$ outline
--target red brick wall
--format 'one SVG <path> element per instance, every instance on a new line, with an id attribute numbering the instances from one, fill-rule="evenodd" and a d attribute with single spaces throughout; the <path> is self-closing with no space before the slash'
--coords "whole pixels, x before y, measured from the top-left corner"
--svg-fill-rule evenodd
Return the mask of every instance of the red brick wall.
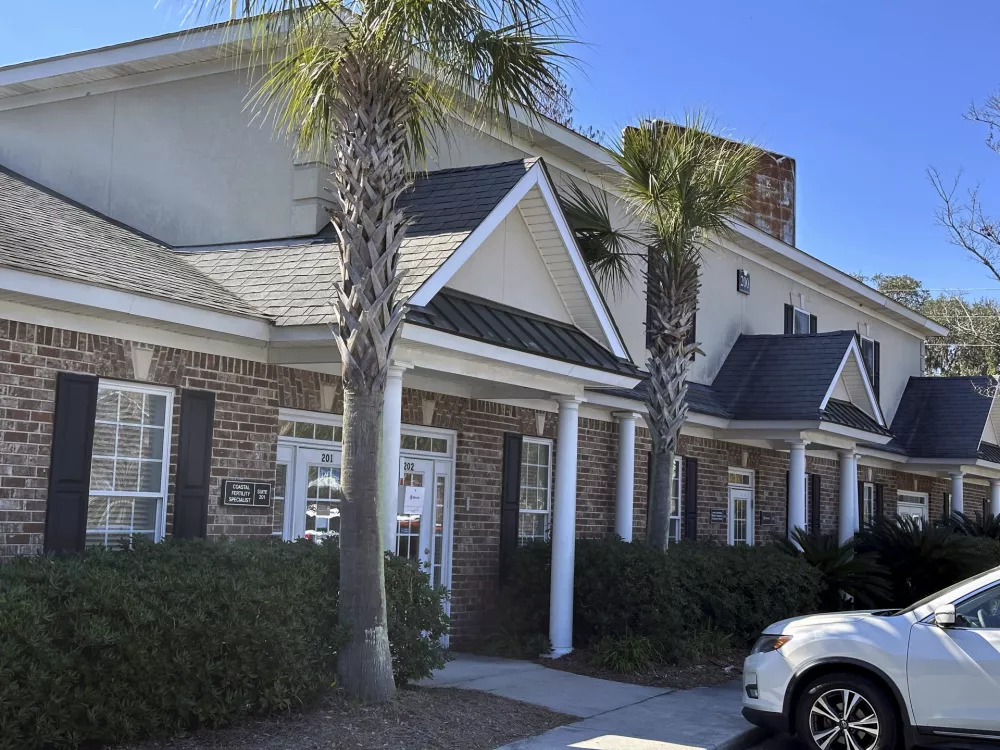
<path id="1" fill-rule="evenodd" d="M 183 388 L 210 390 L 217 394 L 212 468 L 213 486 L 209 509 L 208 532 L 213 536 L 249 537 L 270 535 L 272 521 L 268 509 L 231 509 L 218 506 L 218 494 L 223 477 L 242 478 L 273 482 L 277 423 L 278 394 L 274 384 L 273 368 L 260 363 L 126 341 L 0 319 L 0 444 L 4 460 L 0 464 L 0 558 L 39 552 L 44 544 L 44 527 L 56 375 L 61 369 L 121 380 L 133 380 L 132 346 L 153 350 L 148 383 Z M 166 531 L 170 532 L 180 398 L 175 399 Z"/>

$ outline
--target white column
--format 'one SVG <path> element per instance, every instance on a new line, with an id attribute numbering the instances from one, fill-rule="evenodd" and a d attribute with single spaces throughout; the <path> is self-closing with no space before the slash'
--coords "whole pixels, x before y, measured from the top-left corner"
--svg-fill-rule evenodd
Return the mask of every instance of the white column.
<path id="1" fill-rule="evenodd" d="M 790 450 L 788 521 L 788 534 L 790 539 L 794 528 L 806 528 L 806 500 L 805 441 L 790 441 Z"/>
<path id="2" fill-rule="evenodd" d="M 552 545 L 550 612 L 550 638 L 553 657 L 563 656 L 572 650 L 573 594 L 575 549 L 576 503 L 579 405 L 582 399 L 578 397 L 558 398 L 559 404 L 553 519 L 551 536 Z"/>
<path id="3" fill-rule="evenodd" d="M 634 473 L 635 437 L 637 413 L 632 412 L 617 412 L 612 415 L 617 419 L 619 428 L 615 531 L 625 541 L 631 542 L 633 533 Z"/>
<path id="4" fill-rule="evenodd" d="M 402 396 L 403 386 L 403 373 L 412 365 L 394 362 L 390 365 L 384 395 L 379 463 L 379 493 L 381 505 L 383 548 L 391 552 L 396 552 L 396 519 L 398 510 Z"/>
<path id="5" fill-rule="evenodd" d="M 857 488 L 857 473 L 855 455 L 853 451 L 840 451 L 840 482 L 838 539 L 841 544 L 847 542 L 855 533 L 858 523 L 858 505 L 856 496 Z"/>
<path id="6" fill-rule="evenodd" d="M 853 516 L 854 522 L 853 526 L 855 534 L 860 530 L 861 522 L 861 516 L 859 510 L 858 480 L 857 473 L 858 461 L 861 455 L 855 453 L 852 454 L 854 467 L 853 476 L 853 481 L 851 481 L 849 490 L 851 493 L 854 512 Z"/>
<path id="7" fill-rule="evenodd" d="M 994 516 L 1000 516 L 1000 479 L 994 479 L 990 481 L 990 513 Z"/>
<path id="8" fill-rule="evenodd" d="M 964 472 L 953 472 L 950 474 L 952 482 L 952 512 L 964 513 L 964 489 L 963 484 L 964 476 Z"/>

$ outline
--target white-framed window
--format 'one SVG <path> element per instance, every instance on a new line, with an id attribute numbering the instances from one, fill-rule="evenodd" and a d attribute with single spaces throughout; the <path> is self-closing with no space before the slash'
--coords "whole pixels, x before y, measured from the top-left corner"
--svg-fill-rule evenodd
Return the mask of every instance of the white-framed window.
<path id="1" fill-rule="evenodd" d="M 870 379 L 874 377 L 875 367 L 875 340 L 861 335 L 860 340 L 860 350 L 862 359 Z"/>
<path id="2" fill-rule="evenodd" d="M 547 539 L 550 527 L 552 468 L 552 441 L 525 437 L 522 444 L 521 470 L 519 500 L 518 539 L 520 544 Z"/>
<path id="3" fill-rule="evenodd" d="M 923 521 L 927 521 L 928 494 L 914 491 L 898 490 L 897 501 L 897 516 L 902 517 L 908 516 L 919 519 Z"/>
<path id="4" fill-rule="evenodd" d="M 729 529 L 728 540 L 731 545 L 743 544 L 748 545 L 754 545 L 754 471 L 740 468 L 728 468 L 728 496 L 729 500 L 728 513 Z"/>
<path id="5" fill-rule="evenodd" d="M 792 333 L 797 335 L 810 333 L 810 312 L 794 306 L 792 318 Z"/>
<path id="6" fill-rule="evenodd" d="M 299 410 L 281 409 L 279 413 L 279 438 L 329 443 L 334 442 L 338 443 L 342 442 L 342 418 L 336 415 L 319 412 L 312 412 Z"/>
<path id="7" fill-rule="evenodd" d="M 682 457 L 676 456 L 674 460 L 674 474 L 673 483 L 671 489 L 670 507 L 669 528 L 669 536 L 672 541 L 680 541 L 681 537 L 683 506 L 683 461 Z"/>
<path id="8" fill-rule="evenodd" d="M 863 515 L 861 519 L 861 527 L 869 526 L 875 521 L 877 513 L 876 492 L 876 488 L 874 483 L 866 482 L 863 485 L 862 507 Z"/>
<path id="9" fill-rule="evenodd" d="M 101 380 L 98 389 L 87 521 L 86 544 L 90 546 L 121 545 L 135 534 L 157 541 L 163 537 L 166 517 L 166 502 L 174 389 L 130 383 Z"/>

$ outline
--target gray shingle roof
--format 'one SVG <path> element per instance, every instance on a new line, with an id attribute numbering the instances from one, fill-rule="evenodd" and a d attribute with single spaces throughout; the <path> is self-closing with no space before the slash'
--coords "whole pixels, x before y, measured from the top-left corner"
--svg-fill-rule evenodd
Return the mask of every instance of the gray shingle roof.
<path id="1" fill-rule="evenodd" d="M 634 364 L 618 357 L 575 327 L 471 295 L 448 290 L 440 290 L 425 307 L 413 307 L 408 310 L 406 320 L 414 324 L 516 350 L 620 374 L 638 376 L 638 371 Z"/>
<path id="2" fill-rule="evenodd" d="M 821 418 L 820 406 L 835 376 L 854 335 L 850 330 L 806 335 L 741 335 L 735 343 L 712 385 L 712 390 L 735 418 L 743 420 L 793 420 Z"/>
<path id="3" fill-rule="evenodd" d="M 992 381 L 986 377 L 910 377 L 890 427 L 895 437 L 891 445 L 906 451 L 908 455 L 918 457 L 976 459 L 980 450 L 980 440 L 990 411 Z"/>
<path id="4" fill-rule="evenodd" d="M 211 279 L 159 242 L 52 192 L 20 175 L 0 166 L 0 266 L 128 292 L 193 304 L 229 313 L 260 317 L 260 312 L 228 289 Z"/>
<path id="5" fill-rule="evenodd" d="M 712 386 L 690 382 L 688 390 L 688 403 L 692 412 L 729 419 L 754 420 L 822 420 L 882 435 L 892 434 L 854 405 L 847 402 L 830 399 L 823 411 L 820 406 L 853 337 L 851 331 L 806 335 L 767 335 L 739 336 Z M 611 388 L 590 389 L 597 392 L 644 402 L 649 385 L 648 378 L 633 389 Z"/>
<path id="6" fill-rule="evenodd" d="M 196 267 L 272 317 L 278 325 L 309 325 L 329 322 L 333 313 L 328 303 L 333 282 L 340 280 L 333 228 L 328 226 L 312 241 L 292 240 L 269 247 L 184 252 L 183 257 Z M 400 285 L 401 294 L 411 295 L 447 260 L 503 199 L 537 160 L 529 159 L 489 165 L 436 171 L 417 178 L 411 188 L 400 197 L 399 204 L 412 220 L 401 248 L 399 268 L 405 275 Z"/>

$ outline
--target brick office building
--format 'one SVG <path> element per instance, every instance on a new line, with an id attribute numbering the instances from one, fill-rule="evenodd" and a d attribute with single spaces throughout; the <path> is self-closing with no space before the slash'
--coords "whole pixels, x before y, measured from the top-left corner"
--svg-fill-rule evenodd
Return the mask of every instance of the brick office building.
<path id="1" fill-rule="evenodd" d="M 342 396 L 337 353 L 329 334 L 329 289 L 337 271 L 326 216 L 325 166 L 297 160 L 284 143 L 248 123 L 241 105 L 247 83 L 218 58 L 221 36 L 209 30 L 0 69 L 0 512 L 0 557 L 118 542 L 123 534 L 331 539 L 337 535 Z M 614 183 L 615 172 L 596 145 L 553 123 L 525 123 L 510 137 L 487 136 L 456 122 L 456 133 L 402 199 L 415 220 L 401 254 L 409 306 L 386 392 L 381 483 L 385 548 L 423 561 L 434 578 L 451 589 L 455 639 L 468 641 L 489 632 L 502 568 L 520 540 L 553 538 L 553 643 L 568 650 L 572 553 L 576 536 L 644 535 L 649 439 L 643 424 L 645 290 L 640 278 L 622 294 L 602 291 L 584 264 L 557 198 L 571 180 L 593 191 Z M 798 527 L 848 536 L 873 514 L 905 513 L 932 519 L 954 509 L 1000 508 L 1000 451 L 988 382 L 921 377 L 922 340 L 943 329 L 794 247 L 794 162 L 769 154 L 762 165 L 751 216 L 706 250 L 696 335 L 703 351 L 692 370 L 691 414 L 681 437 L 670 535 L 732 543 L 762 543 Z M 237 504 L 241 486 L 271 493 L 265 504 Z"/>

